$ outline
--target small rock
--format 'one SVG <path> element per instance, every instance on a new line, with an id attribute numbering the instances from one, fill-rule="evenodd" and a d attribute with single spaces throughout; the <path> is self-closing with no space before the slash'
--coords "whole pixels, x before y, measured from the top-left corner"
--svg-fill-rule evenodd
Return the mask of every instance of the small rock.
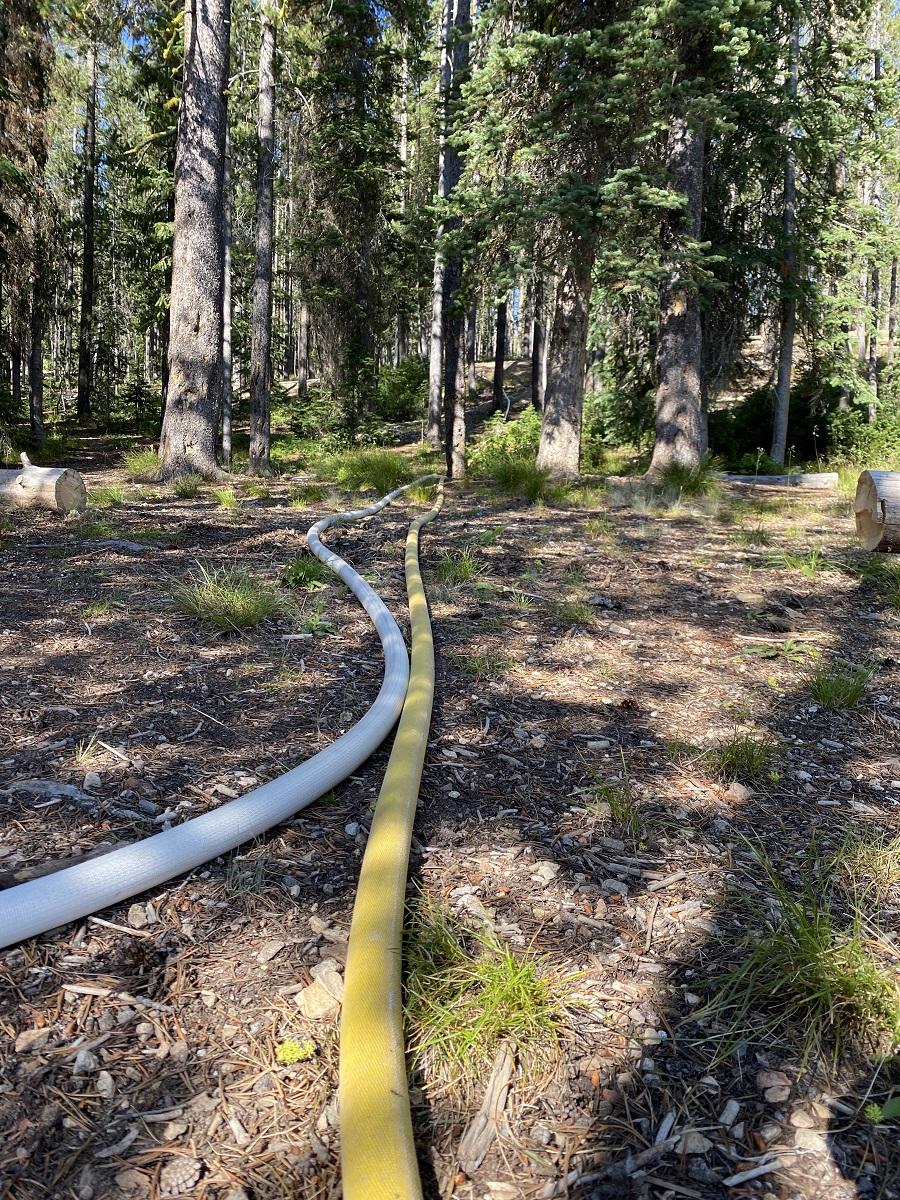
<path id="1" fill-rule="evenodd" d="M 790 1125 L 796 1129 L 812 1129 L 816 1127 L 817 1123 L 815 1119 L 809 1112 L 802 1109 L 798 1109 L 791 1114 L 789 1118 Z"/>
<path id="2" fill-rule="evenodd" d="M 117 1173 L 115 1177 L 115 1185 L 123 1192 L 130 1195 L 148 1195 L 150 1188 L 150 1181 L 144 1173 L 134 1168 L 127 1168 Z"/>
<path id="3" fill-rule="evenodd" d="M 44 1047 L 49 1039 L 51 1032 L 49 1028 L 36 1028 L 23 1031 L 18 1036 L 15 1043 L 15 1052 L 21 1053 L 40 1049 Z"/>
<path id="4" fill-rule="evenodd" d="M 99 1067 L 99 1060 L 95 1054 L 88 1050 L 80 1050 L 76 1056 L 73 1068 L 73 1076 L 81 1076 L 91 1074 Z"/>
<path id="5" fill-rule="evenodd" d="M 140 903 L 134 903 L 129 908 L 127 916 L 127 920 L 130 927 L 140 930 L 144 928 L 148 923 L 147 915 L 145 906 Z"/>
<path id="6" fill-rule="evenodd" d="M 547 860 L 541 860 L 535 864 L 531 878 L 546 885 L 554 879 L 560 870 L 560 864 Z"/>
<path id="7" fill-rule="evenodd" d="M 789 1086 L 774 1086 L 764 1090 L 764 1098 L 770 1103 L 776 1104 L 784 1102 L 789 1098 L 791 1090 Z"/>
<path id="8" fill-rule="evenodd" d="M 799 770 L 794 773 L 797 780 L 801 782 L 808 782 L 812 780 L 812 774 L 804 770 Z"/>
<path id="9" fill-rule="evenodd" d="M 98 772 L 94 771 L 89 771 L 84 775 L 83 786 L 84 790 L 89 791 L 94 791 L 102 788 L 102 779 Z"/>
<path id="10" fill-rule="evenodd" d="M 735 780 L 730 785 L 727 791 L 728 796 L 739 802 L 745 802 L 752 798 L 754 793 L 752 789 Z"/>
<path id="11" fill-rule="evenodd" d="M 609 878 L 602 881 L 602 890 L 607 893 L 617 893 L 623 896 L 629 895 L 629 886 L 621 881 Z"/>
<path id="12" fill-rule="evenodd" d="M 733 1099 L 729 1099 L 723 1108 L 718 1118 L 721 1125 L 727 1128 L 733 1126 L 740 1111 L 740 1103 Z"/>
<path id="13" fill-rule="evenodd" d="M 171 1060 L 180 1065 L 186 1063 L 189 1057 L 189 1047 L 187 1041 L 179 1039 L 170 1044 L 169 1051 L 169 1056 Z"/>
<path id="14" fill-rule="evenodd" d="M 297 1006 L 303 1015 L 312 1020 L 330 1020 L 336 1017 L 340 1009 L 340 1003 L 328 990 L 320 980 L 315 979 L 312 983 L 297 994 L 296 1001 Z"/>
<path id="15" fill-rule="evenodd" d="M 822 1156 L 823 1160 L 827 1161 L 829 1150 L 827 1140 L 819 1130 L 808 1128 L 801 1128 L 796 1130 L 794 1137 L 794 1148 L 810 1151 Z"/>
<path id="16" fill-rule="evenodd" d="M 284 941 L 274 939 L 265 942 L 256 955 L 258 963 L 263 964 L 267 963 L 279 954 L 284 948 L 286 944 Z"/>
<path id="17" fill-rule="evenodd" d="M 595 739 L 587 742 L 587 750 L 600 751 L 608 749 L 611 747 L 612 743 L 609 739 Z"/>
<path id="18" fill-rule="evenodd" d="M 96 1090 L 99 1095 L 106 1100 L 110 1100 L 115 1096 L 116 1090 L 115 1082 L 109 1071 L 101 1070 L 98 1075 L 96 1083 Z"/>
<path id="19" fill-rule="evenodd" d="M 705 1136 L 694 1130 L 687 1130 L 682 1136 L 676 1147 L 676 1152 L 685 1155 L 705 1154 L 712 1148 L 713 1142 Z"/>
<path id="20" fill-rule="evenodd" d="M 223 1200 L 249 1200 L 249 1195 L 245 1188 L 242 1185 L 238 1184 L 232 1187 L 225 1195 Z"/>
<path id="21" fill-rule="evenodd" d="M 782 1129 L 780 1125 L 774 1122 L 765 1122 L 759 1129 L 759 1136 L 766 1144 L 770 1143 L 780 1136 Z"/>
<path id="22" fill-rule="evenodd" d="M 162 1141 L 166 1142 L 175 1140 L 187 1131 L 188 1123 L 183 1120 L 169 1120 L 163 1125 L 160 1136 Z"/>
<path id="23" fill-rule="evenodd" d="M 763 1069 L 757 1072 L 756 1079 L 756 1085 L 761 1090 L 777 1086 L 790 1086 L 791 1082 L 790 1078 L 784 1072 L 775 1070 Z"/>

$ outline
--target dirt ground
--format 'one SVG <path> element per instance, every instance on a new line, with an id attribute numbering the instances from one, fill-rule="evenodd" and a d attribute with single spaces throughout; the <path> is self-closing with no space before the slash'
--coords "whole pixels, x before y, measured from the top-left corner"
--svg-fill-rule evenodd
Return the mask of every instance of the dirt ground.
<path id="1" fill-rule="evenodd" d="M 849 834 L 900 833 L 900 616 L 873 583 L 845 568 L 858 562 L 849 505 L 834 495 L 736 489 L 721 497 L 658 511 L 620 488 L 587 496 L 588 507 L 534 505 L 478 487 L 454 490 L 422 543 L 438 656 L 438 692 L 412 856 L 411 894 L 424 891 L 572 982 L 572 1005 L 540 1071 L 518 1061 L 493 1147 L 468 1176 L 458 1168 L 459 1139 L 484 1089 L 440 1086 L 423 1066 L 413 1076 L 414 1118 L 427 1197 L 462 1200 L 570 1197 L 888 1198 L 900 1196 L 899 1127 L 867 1120 L 861 1109 L 897 1086 L 897 1062 L 852 1059 L 837 1072 L 822 1054 L 803 1058 L 792 1030 L 746 1039 L 717 1061 L 716 1022 L 702 1015 L 706 981 L 732 960 L 748 923 L 741 899 L 766 891 L 757 845 L 788 878 L 799 879 L 811 848 L 826 856 Z M 205 1200 L 338 1197 L 337 1020 L 305 1017 L 296 1000 L 326 959 L 341 973 L 359 862 L 388 750 L 383 749 L 338 790 L 256 843 L 143 896 L 0 954 L 0 1195 L 25 1200 L 198 1196 Z M 161 489 L 124 483 L 125 502 L 78 519 L 19 512 L 4 519 L 0 605 L 0 883 L 2 887 L 213 808 L 318 751 L 364 714 L 381 682 L 378 642 L 362 610 L 336 585 L 303 599 L 316 633 L 296 639 L 296 616 L 226 636 L 173 609 L 171 587 L 198 565 L 238 564 L 274 582 L 316 518 L 344 504 L 338 495 L 304 509 L 287 504 L 295 484 L 281 479 L 226 511 L 208 493 L 178 501 Z M 399 505 L 367 524 L 329 533 L 329 543 L 368 576 L 404 626 L 402 547 L 409 510 Z M 775 768 L 744 788 L 709 776 L 702 753 L 740 730 L 770 735 Z M 834 713 L 814 704 L 807 688 L 810 670 L 835 660 L 871 663 L 875 674 L 862 702 Z M 900 967 L 897 886 L 873 908 L 873 949 L 889 973 Z M 466 547 L 478 558 L 479 578 L 450 586 L 436 580 L 441 559 Z M 604 783 L 628 793 L 635 821 L 624 831 L 600 800 Z M 309 1061 L 280 1065 L 275 1049 L 286 1036 L 314 1043 Z M 775 556 L 817 549 L 828 562 L 806 572 Z M 85 468 L 89 488 L 123 482 L 102 460 Z"/>

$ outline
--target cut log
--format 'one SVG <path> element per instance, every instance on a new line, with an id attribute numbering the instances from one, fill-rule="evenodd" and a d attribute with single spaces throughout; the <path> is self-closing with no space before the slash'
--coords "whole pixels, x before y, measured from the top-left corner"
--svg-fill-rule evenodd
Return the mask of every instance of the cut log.
<path id="1" fill-rule="evenodd" d="M 78 472 L 68 468 L 41 467 L 32 465 L 26 455 L 21 454 L 22 468 L 0 470 L 0 506 L 27 508 L 43 508 L 53 510 L 63 514 L 81 510 L 85 507 L 87 494 L 83 478 Z"/>
<path id="2" fill-rule="evenodd" d="M 857 534 L 865 550 L 883 552 L 900 551 L 900 472 L 878 471 L 865 471 L 859 476 L 854 504 Z"/>
<path id="3" fill-rule="evenodd" d="M 729 483 L 776 486 L 782 487 L 789 486 L 815 490 L 827 490 L 835 488 L 838 483 L 838 474 L 833 472 L 827 472 L 805 473 L 798 472 L 779 475 L 747 475 L 724 473 L 719 477 Z"/>

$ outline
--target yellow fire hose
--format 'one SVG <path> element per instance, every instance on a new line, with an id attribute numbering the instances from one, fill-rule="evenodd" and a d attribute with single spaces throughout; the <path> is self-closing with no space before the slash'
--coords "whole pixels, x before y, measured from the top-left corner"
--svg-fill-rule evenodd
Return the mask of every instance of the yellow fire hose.
<path id="1" fill-rule="evenodd" d="M 411 670 L 409 686 L 374 815 L 362 864 L 350 932 L 340 1036 L 339 1091 L 343 1200 L 421 1200 L 422 1193 L 413 1140 L 402 1025 L 401 969 L 403 916 L 408 862 L 414 818 L 429 730 L 434 690 L 434 651 L 429 615 L 417 557 L 420 529 L 438 515 L 444 499 L 441 484 L 433 509 L 411 523 L 406 543 L 405 568 L 411 626 Z"/>

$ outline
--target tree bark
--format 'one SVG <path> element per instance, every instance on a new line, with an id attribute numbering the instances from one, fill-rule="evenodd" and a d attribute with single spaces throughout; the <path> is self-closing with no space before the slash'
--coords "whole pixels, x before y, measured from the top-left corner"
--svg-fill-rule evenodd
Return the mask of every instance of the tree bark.
<path id="1" fill-rule="evenodd" d="M 78 419 L 88 419 L 91 414 L 93 321 L 94 317 L 94 199 L 96 168 L 96 119 L 97 73 L 96 48 L 92 41 L 87 52 L 88 89 L 86 100 L 83 155 L 84 161 L 84 182 L 82 202 L 82 268 L 78 349 L 78 371 L 76 412 Z"/>
<path id="2" fill-rule="evenodd" d="M 223 464 L 230 469 L 232 457 L 233 362 L 232 314 L 232 206 L 231 147 L 227 108 L 226 106 L 225 157 L 223 188 L 223 293 L 221 427 L 221 455 Z"/>
<path id="3" fill-rule="evenodd" d="M 887 364 L 892 363 L 894 355 L 897 323 L 897 289 L 898 261 L 895 256 L 891 262 L 891 267 L 889 288 L 887 342 L 885 356 Z"/>
<path id="4" fill-rule="evenodd" d="M 270 475 L 270 425 L 272 370 L 271 361 L 274 218 L 275 46 L 275 26 L 271 19 L 264 15 L 262 21 L 259 72 L 259 115 L 256 192 L 256 255 L 253 298 L 250 383 L 251 401 L 249 470 L 251 474 Z"/>
<path id="5" fill-rule="evenodd" d="M 34 466 L 28 460 L 27 456 L 22 454 L 22 468 L 10 470 L 0 470 L 0 507 L 42 508 L 64 513 L 83 510 L 86 503 L 86 489 L 82 476 L 70 468 L 50 468 Z"/>
<path id="6" fill-rule="evenodd" d="M 557 285 L 556 305 L 550 342 L 547 386 L 543 401 L 541 434 L 537 457 L 537 467 L 550 473 L 551 477 L 573 477 L 579 472 L 586 352 L 594 254 L 594 245 L 583 238 L 575 238 L 571 259 L 564 266 Z"/>
<path id="7" fill-rule="evenodd" d="M 504 377 L 507 335 L 507 303 L 505 299 L 496 306 L 496 333 L 493 378 L 493 407 L 496 412 L 504 408 Z"/>
<path id="8" fill-rule="evenodd" d="M 306 398 L 308 391 L 309 367 L 310 332 L 309 309 L 305 300 L 301 300 L 298 333 L 297 366 L 297 395 L 298 399 Z"/>
<path id="9" fill-rule="evenodd" d="M 29 422 L 32 435 L 38 443 L 43 443 L 45 434 L 44 425 L 44 326 L 45 322 L 44 299 L 41 291 L 43 282 L 36 277 L 34 284 L 30 320 L 30 340 L 28 366 L 29 392 Z"/>
<path id="10" fill-rule="evenodd" d="M 448 261 L 444 276 L 444 376 L 443 383 L 444 405 L 445 449 L 448 479 L 460 479 L 465 476 L 466 464 L 465 382 L 463 355 L 461 353 L 463 336 L 463 316 L 454 300 L 458 292 L 461 272 L 461 261 L 457 255 Z"/>
<path id="11" fill-rule="evenodd" d="M 185 0 L 185 40 L 184 83 L 179 116 L 175 179 L 175 223 L 171 306 L 170 379 L 161 449 L 161 474 L 168 478 L 192 472 L 213 478 L 222 476 L 215 457 L 217 421 L 220 406 L 223 333 L 224 253 L 222 233 L 225 153 L 225 92 L 228 80 L 230 25 L 230 0 Z"/>
<path id="12" fill-rule="evenodd" d="M 685 207 L 670 218 L 667 231 L 671 260 L 667 279 L 661 287 L 657 353 L 656 440 L 648 474 L 652 479 L 674 463 L 692 467 L 701 463 L 705 439 L 702 426 L 701 375 L 702 338 L 698 287 L 692 280 L 685 277 L 681 257 L 685 242 L 699 240 L 701 230 L 704 157 L 704 124 L 677 113 L 671 118 L 667 152 L 667 167 L 673 189 L 684 198 Z"/>
<path id="13" fill-rule="evenodd" d="M 444 327 L 443 313 L 445 261 L 441 242 L 444 232 L 443 223 L 437 228 L 431 300 L 431 324 L 429 350 L 429 381 L 426 438 L 432 449 L 438 450 L 441 439 L 441 411 L 444 347 L 443 343 Z M 454 0 L 443 0 L 441 11 L 440 52 L 438 87 L 438 109 L 440 114 L 437 197 L 444 200 L 449 194 L 447 175 L 447 162 L 450 98 L 452 83 L 452 63 L 450 42 L 453 26 Z"/>
<path id="14" fill-rule="evenodd" d="M 543 378 L 545 331 L 543 305 L 544 282 L 542 276 L 536 275 L 533 288 L 533 321 L 531 355 L 531 402 L 536 411 L 541 412 L 543 404 Z"/>
<path id="15" fill-rule="evenodd" d="M 465 350 L 466 368 L 466 389 L 468 394 L 473 396 L 477 395 L 478 387 L 478 382 L 476 370 L 477 352 L 477 338 L 478 312 L 477 301 L 473 300 L 469 307 L 466 320 L 466 346 Z"/>

